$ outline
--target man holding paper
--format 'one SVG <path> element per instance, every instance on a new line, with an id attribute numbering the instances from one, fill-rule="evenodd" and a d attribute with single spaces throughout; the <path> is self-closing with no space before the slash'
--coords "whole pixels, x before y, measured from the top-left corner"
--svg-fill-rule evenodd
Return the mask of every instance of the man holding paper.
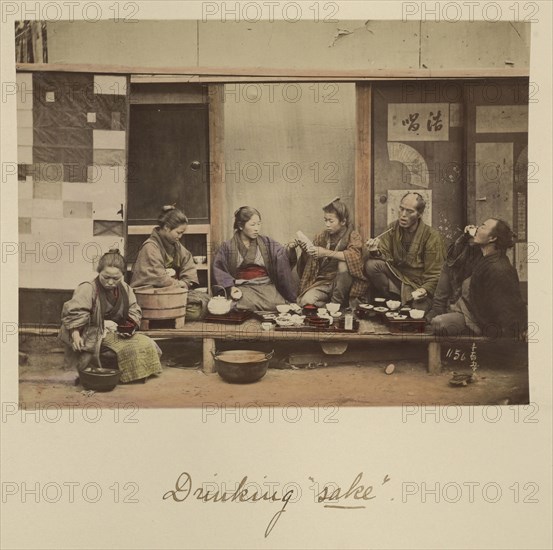
<path id="1" fill-rule="evenodd" d="M 424 223 L 421 218 L 426 206 L 424 199 L 420 194 L 410 192 L 402 197 L 399 208 L 398 219 L 390 225 L 384 233 L 367 241 L 367 252 L 365 256 L 365 273 L 378 297 L 393 298 L 399 297 L 402 303 L 413 302 L 413 306 L 428 311 L 438 281 L 445 256 L 444 244 L 440 233 Z"/>

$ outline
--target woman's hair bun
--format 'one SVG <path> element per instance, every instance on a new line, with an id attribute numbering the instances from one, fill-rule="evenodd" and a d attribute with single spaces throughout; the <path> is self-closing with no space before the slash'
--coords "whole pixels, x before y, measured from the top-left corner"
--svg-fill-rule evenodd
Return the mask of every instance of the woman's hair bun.
<path id="1" fill-rule="evenodd" d="M 115 248 L 110 248 L 108 251 L 108 253 L 116 254 L 120 254 L 119 248 L 117 247 L 113 247 Z"/>

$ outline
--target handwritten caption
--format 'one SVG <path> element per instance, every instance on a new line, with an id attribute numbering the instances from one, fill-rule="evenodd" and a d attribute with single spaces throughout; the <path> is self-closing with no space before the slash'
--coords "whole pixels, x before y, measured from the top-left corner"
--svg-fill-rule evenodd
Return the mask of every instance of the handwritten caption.
<path id="1" fill-rule="evenodd" d="M 251 481 L 246 474 L 238 483 L 227 483 L 216 480 L 203 482 L 195 487 L 190 473 L 185 471 L 179 475 L 174 484 L 174 488 L 164 493 L 162 499 L 180 503 L 190 499 L 205 503 L 250 503 L 267 502 L 274 503 L 280 506 L 268 522 L 264 533 L 265 539 L 269 536 L 281 517 L 287 510 L 288 505 L 300 501 L 302 497 L 302 488 L 299 483 L 291 482 L 284 484 L 265 480 L 261 482 Z M 318 483 L 313 476 L 308 478 L 312 483 L 309 488 L 312 493 L 315 504 L 325 508 L 350 509 L 365 509 L 369 501 L 377 498 L 376 489 L 377 485 L 363 481 L 364 472 L 360 472 L 348 485 L 343 486 L 334 482 Z M 380 487 L 391 481 L 387 473 L 382 479 Z"/>

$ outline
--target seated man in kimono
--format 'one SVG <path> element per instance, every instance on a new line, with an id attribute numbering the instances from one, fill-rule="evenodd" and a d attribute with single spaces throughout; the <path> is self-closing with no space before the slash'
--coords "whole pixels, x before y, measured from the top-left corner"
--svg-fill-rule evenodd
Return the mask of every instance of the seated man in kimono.
<path id="1" fill-rule="evenodd" d="M 381 237 L 367 240 L 368 253 L 365 263 L 365 272 L 377 296 L 392 299 L 399 299 L 403 304 L 411 302 L 414 308 L 428 311 L 437 285 L 445 255 L 444 243 L 440 234 L 421 220 L 426 204 L 421 194 L 409 192 L 402 197 L 399 208 L 398 217 Z"/>

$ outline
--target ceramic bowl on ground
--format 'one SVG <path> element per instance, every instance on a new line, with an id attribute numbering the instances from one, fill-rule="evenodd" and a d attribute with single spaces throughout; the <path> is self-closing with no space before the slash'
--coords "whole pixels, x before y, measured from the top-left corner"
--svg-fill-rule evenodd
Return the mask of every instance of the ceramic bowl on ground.
<path id="1" fill-rule="evenodd" d="M 87 367 L 87 368 L 79 372 L 79 378 L 80 382 L 85 389 L 100 392 L 105 392 L 113 390 L 119 382 L 120 376 L 120 371 L 118 370 L 99 368 L 95 368 Z"/>
<path id="2" fill-rule="evenodd" d="M 391 311 L 396 310 L 400 308 L 401 304 L 401 302 L 400 301 L 392 300 L 388 300 L 387 302 L 386 300 L 386 305 Z"/>
<path id="3" fill-rule="evenodd" d="M 401 312 L 405 314 L 409 314 L 407 313 L 413 308 L 406 306 L 405 306 L 401 308 L 400 311 Z"/>
<path id="4" fill-rule="evenodd" d="M 331 302 L 326 304 L 326 309 L 332 314 L 337 313 L 340 309 L 340 304 Z"/>
<path id="5" fill-rule="evenodd" d="M 325 308 L 318 308 L 317 311 L 317 315 L 320 317 L 324 317 L 328 315 L 328 310 Z"/>
<path id="6" fill-rule="evenodd" d="M 205 256 L 193 256 L 193 261 L 197 264 L 205 264 L 207 260 L 207 257 Z"/>
<path id="7" fill-rule="evenodd" d="M 409 312 L 409 314 L 412 319 L 419 320 L 423 318 L 425 314 L 425 311 L 423 310 L 415 309 L 411 309 Z"/>
<path id="8" fill-rule="evenodd" d="M 376 297 L 378 298 L 374 298 L 374 302 L 378 305 L 383 306 L 386 301 L 386 299 L 381 297 Z"/>
<path id="9" fill-rule="evenodd" d="M 291 306 L 288 304 L 278 304 L 280 305 L 276 305 L 276 308 L 279 313 L 282 314 L 288 313 L 291 309 Z"/>
<path id="10" fill-rule="evenodd" d="M 383 313 L 388 312 L 388 308 L 387 307 L 379 306 L 378 307 L 374 307 L 374 311 L 378 312 L 379 313 Z"/>
<path id="11" fill-rule="evenodd" d="M 374 309 L 374 305 L 370 304 L 359 304 L 359 306 L 358 307 L 363 310 L 370 310 Z"/>
<path id="12" fill-rule="evenodd" d="M 407 319 L 407 315 L 404 315 L 401 314 L 397 315 L 396 319 L 399 320 L 403 320 Z"/>

